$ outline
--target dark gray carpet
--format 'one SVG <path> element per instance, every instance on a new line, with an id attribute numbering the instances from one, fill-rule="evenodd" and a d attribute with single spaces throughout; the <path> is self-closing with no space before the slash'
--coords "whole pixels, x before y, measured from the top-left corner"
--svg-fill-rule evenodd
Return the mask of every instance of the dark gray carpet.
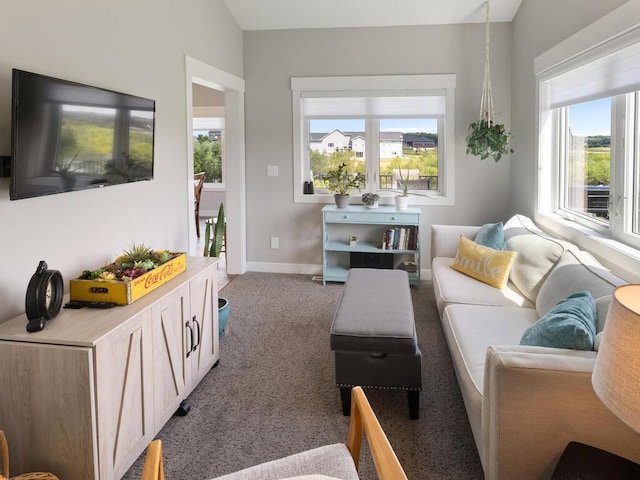
<path id="1" fill-rule="evenodd" d="M 220 292 L 230 300 L 231 310 L 228 334 L 221 338 L 221 359 L 190 396 L 191 412 L 185 417 L 174 416 L 157 436 L 163 441 L 166 480 L 202 480 L 328 443 L 345 442 L 349 418 L 342 416 L 338 389 L 334 382 L 333 356 L 329 346 L 329 328 L 343 288 L 343 284 L 329 284 L 324 287 L 309 276 L 259 273 L 247 273 L 237 277 Z M 423 281 L 419 289 L 412 288 L 416 324 L 424 371 L 419 420 L 408 420 L 406 392 L 365 390 L 369 400 L 410 479 L 450 480 L 483 479 L 482 471 L 435 306 L 431 284 Z M 361 461 L 361 477 L 366 480 L 376 478 L 369 452 L 365 448 Z M 132 480 L 140 478 L 144 454 L 123 478 Z"/>

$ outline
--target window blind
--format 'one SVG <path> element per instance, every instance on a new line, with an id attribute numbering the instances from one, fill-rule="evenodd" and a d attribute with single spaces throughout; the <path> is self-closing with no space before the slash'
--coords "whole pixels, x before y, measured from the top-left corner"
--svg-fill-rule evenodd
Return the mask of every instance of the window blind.
<path id="1" fill-rule="evenodd" d="M 549 108 L 556 108 L 620 94 L 640 90 L 640 41 L 615 51 L 596 57 L 593 53 L 587 54 L 545 74 L 547 78 L 540 83 L 545 92 Z M 554 70 L 559 73 L 554 75 Z"/>
<path id="2" fill-rule="evenodd" d="M 335 92 L 331 96 L 331 92 L 322 92 L 322 96 L 308 92 L 301 92 L 303 115 L 308 118 L 385 118 L 439 116 L 445 116 L 446 101 L 445 94 L 424 96 L 352 96 L 341 96 Z"/>

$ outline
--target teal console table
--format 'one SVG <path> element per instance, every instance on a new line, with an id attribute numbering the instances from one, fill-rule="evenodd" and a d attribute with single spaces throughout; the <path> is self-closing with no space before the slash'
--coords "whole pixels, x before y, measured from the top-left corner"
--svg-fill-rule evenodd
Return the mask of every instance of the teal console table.
<path id="1" fill-rule="evenodd" d="M 398 268 L 407 270 L 411 284 L 417 285 L 420 280 L 420 252 L 419 231 L 421 210 L 417 208 L 408 208 L 404 210 L 397 210 L 395 206 L 382 206 L 373 210 L 361 205 L 338 208 L 334 205 L 327 205 L 322 209 L 323 219 L 323 286 L 329 281 L 344 282 L 355 258 L 360 262 L 358 266 L 375 266 L 379 264 L 381 268 Z M 353 237 L 357 237 L 357 241 L 349 241 Z"/>

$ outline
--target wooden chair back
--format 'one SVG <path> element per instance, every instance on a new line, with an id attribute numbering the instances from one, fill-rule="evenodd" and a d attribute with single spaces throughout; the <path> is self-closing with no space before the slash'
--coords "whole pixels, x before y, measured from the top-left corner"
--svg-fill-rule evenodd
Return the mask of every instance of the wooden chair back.
<path id="1" fill-rule="evenodd" d="M 197 238 L 201 237 L 200 236 L 199 214 L 200 206 L 200 202 L 205 176 L 205 172 L 202 172 L 194 174 L 194 211 L 195 217 Z"/>
<path id="2" fill-rule="evenodd" d="M 163 468 L 162 451 L 161 441 L 156 439 L 149 444 L 146 455 L 141 480 L 165 480 Z"/>

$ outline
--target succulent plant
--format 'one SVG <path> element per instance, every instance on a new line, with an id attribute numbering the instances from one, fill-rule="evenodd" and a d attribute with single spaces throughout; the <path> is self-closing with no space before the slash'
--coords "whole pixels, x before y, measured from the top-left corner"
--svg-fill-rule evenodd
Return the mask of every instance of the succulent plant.
<path id="1" fill-rule="evenodd" d="M 128 281 L 140 276 L 177 257 L 181 253 L 176 253 L 163 250 L 155 251 L 142 243 L 138 244 L 134 242 L 130 248 L 117 257 L 115 261 L 94 270 L 84 270 L 79 278 L 89 280 L 108 281 L 113 280 Z"/>
<path id="2" fill-rule="evenodd" d="M 122 256 L 117 259 L 120 263 L 131 263 L 142 262 L 147 260 L 151 260 L 154 254 L 153 249 L 147 246 L 143 243 L 138 244 L 134 242 L 129 249 L 124 251 Z"/>

